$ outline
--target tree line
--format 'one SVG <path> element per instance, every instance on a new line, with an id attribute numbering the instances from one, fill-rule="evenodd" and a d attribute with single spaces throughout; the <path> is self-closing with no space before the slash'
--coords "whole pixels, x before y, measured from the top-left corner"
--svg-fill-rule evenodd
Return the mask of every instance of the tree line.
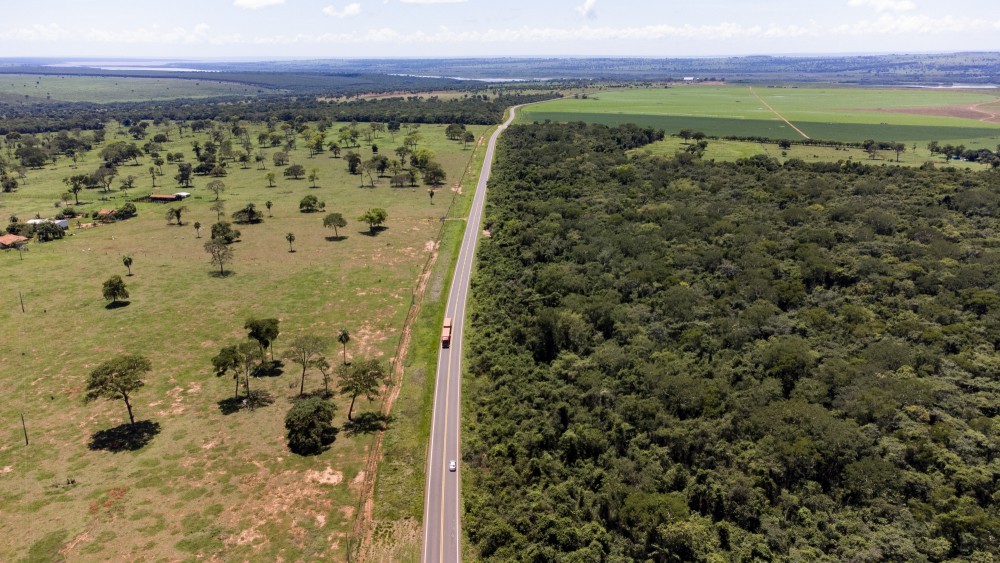
<path id="1" fill-rule="evenodd" d="M 430 123 L 497 124 L 508 106 L 561 97 L 555 90 L 524 93 L 501 93 L 496 97 L 474 94 L 453 98 L 405 96 L 377 99 L 362 99 L 337 102 L 319 100 L 313 97 L 286 96 L 251 99 L 236 104 L 232 99 L 190 99 L 144 102 L 124 102 L 103 104 L 60 102 L 5 107 L 5 118 L 0 125 L 0 134 L 5 135 L 14 132 L 21 134 L 102 129 L 109 122 L 138 122 L 145 120 L 158 124 L 166 120 L 183 122 L 220 119 L 258 123 L 270 121 L 368 121 Z"/>

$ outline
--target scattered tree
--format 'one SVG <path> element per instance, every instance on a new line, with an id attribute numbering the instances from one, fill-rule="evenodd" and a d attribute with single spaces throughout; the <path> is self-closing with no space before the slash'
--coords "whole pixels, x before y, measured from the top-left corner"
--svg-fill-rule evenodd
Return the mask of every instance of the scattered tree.
<path id="1" fill-rule="evenodd" d="M 266 179 L 268 183 L 268 187 L 274 187 L 274 183 L 276 176 L 277 175 L 273 172 L 267 172 L 265 176 Z"/>
<path id="2" fill-rule="evenodd" d="M 333 373 L 332 367 L 324 356 L 322 356 L 315 360 L 314 365 L 320 372 L 322 376 L 324 387 L 324 398 L 329 398 L 331 395 L 329 388 L 329 384 Z"/>
<path id="3" fill-rule="evenodd" d="M 384 223 L 388 216 L 386 211 L 381 208 L 370 208 L 358 217 L 358 221 L 368 223 L 371 234 L 375 234 L 377 228 L 381 226 Z"/>
<path id="4" fill-rule="evenodd" d="M 222 376 L 232 370 L 235 384 L 234 400 L 239 398 L 239 387 L 242 376 L 247 396 L 250 396 L 249 377 L 255 373 L 263 361 L 263 353 L 253 342 L 243 341 L 243 342 L 222 348 L 217 356 L 212 358 L 212 362 L 216 376 Z"/>
<path id="5" fill-rule="evenodd" d="M 210 210 L 217 213 L 217 221 L 220 221 L 222 216 L 225 212 L 225 202 L 221 201 L 216 201 L 210 206 Z"/>
<path id="6" fill-rule="evenodd" d="M 169 223 L 172 223 L 175 219 L 177 225 L 180 226 L 182 225 L 182 215 L 189 209 L 185 206 L 181 206 L 179 207 L 172 207 L 167 209 L 165 216 Z"/>
<path id="7" fill-rule="evenodd" d="M 122 399 L 125 403 L 129 417 L 130 425 L 134 428 L 135 420 L 130 398 L 135 391 L 144 386 L 142 376 L 151 370 L 151 363 L 145 357 L 137 355 L 123 355 L 107 361 L 101 364 L 91 372 L 88 380 L 85 401 L 90 402 L 99 398 L 103 398 L 111 400 Z"/>
<path id="8" fill-rule="evenodd" d="M 220 180 L 212 180 L 205 185 L 206 189 L 211 192 L 215 195 L 215 201 L 219 201 L 220 196 L 225 190 L 225 184 Z"/>
<path id="9" fill-rule="evenodd" d="M 265 207 L 267 208 L 269 217 L 274 217 L 271 213 L 272 205 L 273 207 L 273 202 L 269 200 L 265 202 Z"/>
<path id="10" fill-rule="evenodd" d="M 294 252 L 293 244 L 295 240 L 295 236 L 293 232 L 288 232 L 285 237 L 285 239 L 289 244 L 290 249 L 289 251 L 290 253 Z"/>
<path id="11" fill-rule="evenodd" d="M 191 185 L 193 170 L 192 164 L 188 163 L 178 163 L 178 171 L 174 178 L 180 184 L 188 189 Z"/>
<path id="12" fill-rule="evenodd" d="M 306 335 L 295 338 L 290 344 L 285 354 L 285 358 L 301 366 L 302 368 L 300 386 L 300 396 L 304 395 L 304 383 L 307 371 L 309 367 L 313 367 L 327 347 L 327 343 L 322 338 L 312 335 Z"/>
<path id="13" fill-rule="evenodd" d="M 201 223 L 196 221 L 193 226 L 196 230 L 196 238 L 200 238 L 200 233 Z"/>
<path id="14" fill-rule="evenodd" d="M 245 207 L 233 213 L 232 216 L 234 222 L 241 224 L 255 224 L 263 221 L 263 213 L 258 211 L 254 203 L 247 203 Z"/>
<path id="15" fill-rule="evenodd" d="M 320 201 L 318 197 L 314 195 L 306 195 L 300 202 L 300 212 L 305 213 L 311 213 L 320 211 L 325 208 L 325 202 Z"/>
<path id="16" fill-rule="evenodd" d="M 340 378 L 341 393 L 352 396 L 352 401 L 349 409 L 348 420 L 352 420 L 353 407 L 358 396 L 364 395 L 370 402 L 379 396 L 382 386 L 389 383 L 388 375 L 383 365 L 377 360 L 372 358 L 356 360 L 349 366 L 342 366 Z"/>
<path id="17" fill-rule="evenodd" d="M 341 329 L 338 334 L 337 341 L 342 344 L 343 348 L 343 365 L 347 365 L 346 347 L 350 340 L 350 332 L 346 329 Z"/>
<path id="18" fill-rule="evenodd" d="M 224 276 L 225 272 L 224 265 L 233 259 L 233 252 L 229 245 L 219 238 L 215 238 L 204 244 L 204 250 L 211 255 L 211 263 L 220 267 L 220 275 Z"/>
<path id="19" fill-rule="evenodd" d="M 354 175 L 359 174 L 359 170 L 362 160 L 361 156 L 357 153 L 353 151 L 349 151 L 343 155 L 348 165 L 348 170 L 350 174 Z"/>
<path id="20" fill-rule="evenodd" d="M 283 172 L 284 177 L 291 177 L 297 180 L 301 178 L 305 173 L 305 167 L 299 164 L 295 164 L 288 166 Z"/>
<path id="21" fill-rule="evenodd" d="M 323 218 L 323 226 L 326 228 L 334 228 L 335 232 L 335 237 L 339 238 L 338 229 L 346 226 L 347 222 L 341 213 L 330 213 Z"/>
<path id="22" fill-rule="evenodd" d="M 112 302 L 112 305 L 116 304 L 119 299 L 129 299 L 129 293 L 123 280 L 120 276 L 114 275 L 104 282 L 102 292 L 105 299 Z"/>
<path id="23" fill-rule="evenodd" d="M 226 244 L 230 244 L 240 238 L 240 231 L 232 227 L 231 223 L 222 221 L 212 225 L 211 230 L 211 238 L 214 240 L 219 240 Z"/>
<path id="24" fill-rule="evenodd" d="M 251 318 L 246 321 L 244 327 L 248 332 L 248 337 L 257 342 L 263 355 L 266 350 L 270 348 L 272 362 L 273 360 L 273 343 L 280 334 L 279 323 L 279 319 L 275 318 L 267 318 L 261 319 Z"/>
<path id="25" fill-rule="evenodd" d="M 132 276 L 131 270 L 131 266 L 133 263 L 133 258 L 130 256 L 124 256 L 122 260 L 123 261 L 123 265 L 127 268 L 128 272 L 128 276 Z"/>
<path id="26" fill-rule="evenodd" d="M 425 183 L 429 185 L 438 185 L 443 183 L 446 178 L 446 174 L 442 166 L 438 162 L 431 161 L 426 164 L 423 170 L 423 175 Z"/>

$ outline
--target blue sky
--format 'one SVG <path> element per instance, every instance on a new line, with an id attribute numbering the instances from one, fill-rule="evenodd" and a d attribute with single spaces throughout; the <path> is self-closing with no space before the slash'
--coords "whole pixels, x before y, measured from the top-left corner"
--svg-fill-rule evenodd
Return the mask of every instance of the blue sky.
<path id="1" fill-rule="evenodd" d="M 38 0 L 6 3 L 0 23 L 0 56 L 171 58 L 312 58 L 565 55 L 674 56 L 911 52 L 1000 50 L 1000 3 L 996 0 L 966 0 L 954 4 L 921 0 L 505 0 L 167 0 L 159 3 L 145 0 Z"/>

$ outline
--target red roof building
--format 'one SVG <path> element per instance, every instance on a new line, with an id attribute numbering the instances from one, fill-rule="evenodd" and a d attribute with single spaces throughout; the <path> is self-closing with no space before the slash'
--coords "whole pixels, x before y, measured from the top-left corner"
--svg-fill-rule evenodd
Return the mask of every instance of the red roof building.
<path id="1" fill-rule="evenodd" d="M 20 244 L 29 240 L 28 238 L 23 236 L 10 234 L 7 234 L 0 236 L 0 249 L 12 248 L 19 244 Z"/>

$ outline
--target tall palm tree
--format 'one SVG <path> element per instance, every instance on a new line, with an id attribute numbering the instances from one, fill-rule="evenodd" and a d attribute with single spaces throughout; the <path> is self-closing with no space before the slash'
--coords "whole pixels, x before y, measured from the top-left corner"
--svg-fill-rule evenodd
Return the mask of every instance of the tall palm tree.
<path id="1" fill-rule="evenodd" d="M 341 329 L 336 340 L 343 345 L 343 355 L 344 359 L 343 361 L 344 365 L 347 365 L 346 354 L 346 345 L 350 340 L 350 336 L 349 332 L 345 329 Z"/>

